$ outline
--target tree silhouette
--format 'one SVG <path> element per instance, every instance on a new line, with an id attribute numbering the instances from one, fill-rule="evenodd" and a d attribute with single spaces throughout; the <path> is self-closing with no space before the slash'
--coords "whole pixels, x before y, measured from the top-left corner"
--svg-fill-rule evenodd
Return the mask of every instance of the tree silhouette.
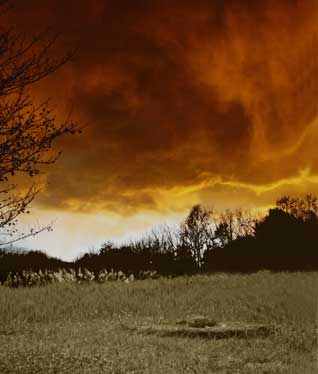
<path id="1" fill-rule="evenodd" d="M 214 245 L 214 238 L 213 231 L 211 225 L 211 218 L 212 212 L 208 210 L 203 208 L 199 205 L 195 205 L 191 210 L 188 216 L 180 228 L 180 245 L 183 249 L 188 248 L 192 254 L 199 268 L 202 264 L 202 260 L 204 251 L 210 247 Z"/>
<path id="2" fill-rule="evenodd" d="M 317 204 L 317 198 L 311 195 L 307 195 L 304 199 L 285 196 L 278 200 L 274 209 L 270 209 L 267 215 L 262 221 L 258 222 L 255 228 L 255 237 L 258 250 L 263 263 L 267 268 L 278 269 L 306 269 L 315 268 L 318 263 L 318 227 Z"/>
<path id="3" fill-rule="evenodd" d="M 52 146 L 55 140 L 68 133 L 72 134 L 78 131 L 76 125 L 68 120 L 62 123 L 57 121 L 47 102 L 36 105 L 28 90 L 29 86 L 41 80 L 54 72 L 70 60 L 70 54 L 52 58 L 54 46 L 58 36 L 48 36 L 46 32 L 33 37 L 28 41 L 21 35 L 15 32 L 12 27 L 6 30 L 0 29 L 0 185 L 0 227 L 1 233 L 10 235 L 11 239 L 5 240 L 1 244 L 6 244 L 17 239 L 15 226 L 19 215 L 27 212 L 27 207 L 40 191 L 33 183 L 26 193 L 19 193 L 19 187 L 13 183 L 12 178 L 17 174 L 23 174 L 33 177 L 41 173 L 41 166 L 53 164 L 60 154 L 52 151 Z M 0 1 L 0 15 L 7 11 L 8 1 Z M 20 235 L 24 236 L 32 235 L 49 227 L 41 227 Z"/>
<path id="4" fill-rule="evenodd" d="M 304 199 L 297 197 L 284 196 L 276 202 L 276 207 L 284 212 L 294 216 L 294 217 L 301 218 L 305 220 L 313 218 L 318 216 L 318 200 L 316 196 L 310 194 L 306 195 Z"/>

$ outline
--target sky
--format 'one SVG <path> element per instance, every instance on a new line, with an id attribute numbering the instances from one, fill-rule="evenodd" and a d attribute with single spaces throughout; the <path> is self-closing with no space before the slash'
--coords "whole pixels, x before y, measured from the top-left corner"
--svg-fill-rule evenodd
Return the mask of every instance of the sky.
<path id="1" fill-rule="evenodd" d="M 84 128 L 83 135 L 61 138 L 56 147 L 63 155 L 39 180 L 47 186 L 33 203 L 30 216 L 20 224 L 45 224 L 53 221 L 53 231 L 25 241 L 20 245 L 40 249 L 60 258 L 71 259 L 88 250 L 98 249 L 101 243 L 113 239 L 119 241 L 137 237 L 160 223 L 176 223 L 183 219 L 191 207 L 198 203 L 218 209 L 234 208 L 259 209 L 270 206 L 283 194 L 318 193 L 318 103 L 318 0 L 226 0 L 185 0 L 181 1 L 155 0 L 30 0 L 16 3 L 10 19 L 15 28 L 27 37 L 48 28 L 61 34 L 55 50 L 58 56 L 75 47 L 76 53 L 72 61 L 31 89 L 35 102 L 50 99 L 61 122 L 68 114 Z"/>

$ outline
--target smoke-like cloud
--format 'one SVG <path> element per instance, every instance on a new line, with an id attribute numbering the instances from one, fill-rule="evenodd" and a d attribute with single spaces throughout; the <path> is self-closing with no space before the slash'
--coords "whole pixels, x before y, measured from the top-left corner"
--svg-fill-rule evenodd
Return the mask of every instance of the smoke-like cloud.
<path id="1" fill-rule="evenodd" d="M 280 192 L 304 192 L 317 186 L 315 176 L 318 172 L 317 140 L 318 54 L 317 0 L 280 0 L 177 1 L 71 0 L 66 2 L 61 0 L 31 0 L 16 6 L 14 17 L 17 28 L 30 33 L 51 26 L 62 33 L 62 49 L 75 44 L 78 48 L 76 59 L 57 74 L 40 85 L 37 90 L 39 97 L 51 96 L 62 108 L 66 104 L 73 106 L 75 116 L 87 126 L 82 137 L 62 140 L 64 154 L 56 166 L 48 173 L 48 188 L 38 201 L 43 207 L 87 211 L 109 210 L 126 214 L 144 210 L 160 210 L 181 209 L 196 201 L 216 201 L 253 204 L 262 193 L 262 203 L 266 204 Z"/>

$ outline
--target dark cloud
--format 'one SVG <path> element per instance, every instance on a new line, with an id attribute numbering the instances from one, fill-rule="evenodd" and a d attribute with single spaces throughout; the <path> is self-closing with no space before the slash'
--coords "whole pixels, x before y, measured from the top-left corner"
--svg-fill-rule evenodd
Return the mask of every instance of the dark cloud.
<path id="1" fill-rule="evenodd" d="M 104 209 L 128 212 L 145 209 L 159 209 L 157 198 L 158 191 L 197 185 L 214 178 L 233 183 L 253 185 L 257 187 L 297 176 L 302 169 L 310 168 L 313 174 L 317 172 L 318 162 L 310 135 L 318 132 L 312 124 L 317 113 L 318 75 L 318 28 L 315 17 L 318 11 L 317 0 L 253 1 L 249 0 L 209 1 L 135 1 L 107 0 L 48 1 L 32 0 L 17 6 L 14 17 L 18 29 L 35 32 L 49 25 L 63 34 L 59 52 L 71 45 L 78 45 L 77 58 L 53 78 L 40 85 L 36 91 L 39 96 L 52 96 L 62 107 L 65 102 L 71 104 L 77 117 L 88 125 L 83 136 L 77 139 L 65 139 L 61 143 L 65 150 L 57 168 L 48 174 L 49 188 L 39 201 L 45 206 L 84 210 Z"/>

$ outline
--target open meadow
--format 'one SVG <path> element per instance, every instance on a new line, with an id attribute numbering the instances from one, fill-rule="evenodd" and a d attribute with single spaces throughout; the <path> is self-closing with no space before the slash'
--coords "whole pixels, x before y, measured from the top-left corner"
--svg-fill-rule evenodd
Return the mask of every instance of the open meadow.
<path id="1" fill-rule="evenodd" d="M 200 275 L 189 277 L 151 279 L 130 282 L 110 281 L 103 284 L 92 283 L 88 284 L 58 283 L 42 287 L 12 289 L 0 286 L 0 373 L 30 374 L 41 373 L 99 373 L 134 374 L 229 373 L 255 374 L 268 373 L 317 373 L 317 337 L 316 332 L 318 289 L 318 273 L 280 273 L 260 272 L 248 275 L 224 274 Z M 277 333 L 269 337 L 213 339 L 182 337 L 166 337 L 142 334 L 130 327 L 167 322 L 171 323 L 190 315 L 205 315 L 220 321 L 235 321 L 277 324 L 281 327 Z"/>

